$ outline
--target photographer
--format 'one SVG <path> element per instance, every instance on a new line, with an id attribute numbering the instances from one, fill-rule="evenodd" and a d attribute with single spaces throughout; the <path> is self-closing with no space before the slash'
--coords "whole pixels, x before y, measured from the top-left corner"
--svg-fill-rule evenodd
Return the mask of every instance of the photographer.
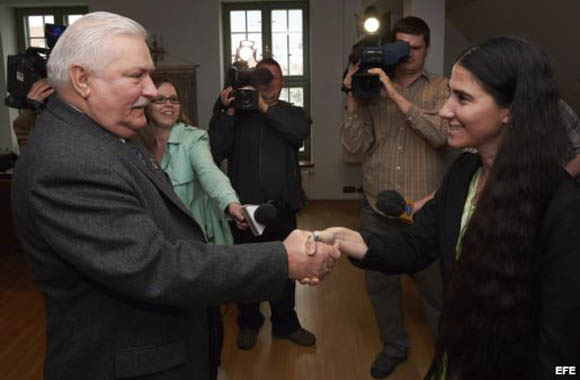
<path id="1" fill-rule="evenodd" d="M 27 95 L 28 102 L 36 105 L 35 109 L 22 109 L 20 115 L 13 121 L 13 129 L 18 141 L 19 148 L 22 149 L 26 143 L 31 130 L 34 126 L 37 115 L 41 112 L 44 107 L 44 104 L 47 99 L 54 91 L 48 82 L 46 78 L 37 81 L 32 85 Z"/>
<path id="2" fill-rule="evenodd" d="M 393 34 L 396 40 L 409 43 L 409 57 L 394 66 L 392 79 L 381 68 L 370 68 L 368 72 L 378 76 L 382 84 L 380 96 L 363 101 L 355 97 L 351 91 L 353 75 L 359 70 L 358 64 L 351 65 L 343 79 L 343 88 L 347 92 L 345 117 L 340 127 L 341 142 L 346 154 L 362 157 L 363 187 L 364 196 L 361 204 L 360 217 L 361 228 L 377 233 L 408 228 L 408 225 L 397 219 L 389 219 L 378 211 L 376 203 L 378 193 L 384 190 L 395 190 L 411 199 L 420 199 L 437 189 L 445 169 L 445 149 L 447 137 L 447 125 L 437 114 L 447 98 L 448 79 L 429 73 L 423 69 L 430 41 L 430 32 L 426 22 L 416 17 L 405 17 L 396 23 Z M 399 364 L 406 360 L 410 344 L 409 338 L 403 326 L 400 276 L 371 271 L 366 271 L 367 290 L 376 314 L 384 347 L 371 365 L 371 375 L 376 378 L 388 377 Z M 436 331 L 441 305 L 441 283 L 438 261 L 415 276 L 424 299 L 424 304 L 432 331 Z"/>
<path id="3" fill-rule="evenodd" d="M 246 243 L 283 240 L 296 226 L 296 214 L 301 204 L 301 174 L 298 161 L 298 151 L 309 133 L 311 120 L 302 108 L 294 106 L 286 102 L 278 100 L 283 84 L 281 69 L 278 63 L 270 58 L 265 58 L 257 64 L 256 69 L 268 69 L 274 78 L 267 84 L 258 85 L 258 109 L 236 109 L 231 86 L 221 92 L 212 117 L 209 131 L 211 148 L 215 161 L 219 163 L 224 159 L 228 159 L 228 174 L 242 204 L 261 204 L 269 202 L 277 207 L 277 218 L 267 225 L 263 235 L 256 237 L 249 231 L 233 231 L 235 243 Z M 284 338 L 303 346 L 312 346 L 315 342 L 315 336 L 301 327 L 295 311 L 295 282 L 288 281 L 282 297 L 274 302 L 270 302 L 273 337 Z M 239 304 L 237 345 L 241 349 L 249 350 L 255 345 L 257 333 L 265 320 L 259 310 L 259 303 Z"/>

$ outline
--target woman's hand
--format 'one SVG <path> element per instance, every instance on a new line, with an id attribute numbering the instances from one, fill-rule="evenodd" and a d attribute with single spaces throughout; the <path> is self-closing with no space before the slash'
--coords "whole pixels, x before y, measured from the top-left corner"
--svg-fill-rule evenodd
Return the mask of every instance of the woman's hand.
<path id="1" fill-rule="evenodd" d="M 332 227 L 321 231 L 316 231 L 315 234 L 318 240 L 327 244 L 337 246 L 341 253 L 360 260 L 364 258 L 368 249 L 368 247 L 358 232 L 344 227 Z"/>
<path id="2" fill-rule="evenodd" d="M 231 202 L 227 207 L 227 212 L 236 223 L 237 228 L 240 230 L 246 230 L 249 226 L 244 217 L 241 204 L 237 202 Z"/>
<path id="3" fill-rule="evenodd" d="M 42 103 L 55 91 L 50 85 L 47 79 L 45 78 L 37 81 L 33 83 L 28 93 L 27 94 L 27 98 L 37 102 Z"/>

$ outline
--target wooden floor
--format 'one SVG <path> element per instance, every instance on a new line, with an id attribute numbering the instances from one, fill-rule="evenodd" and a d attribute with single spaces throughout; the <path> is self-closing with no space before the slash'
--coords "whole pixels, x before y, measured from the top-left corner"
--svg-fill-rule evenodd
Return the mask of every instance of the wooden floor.
<path id="1" fill-rule="evenodd" d="M 317 342 L 314 348 L 303 348 L 283 340 L 272 340 L 268 304 L 262 303 L 262 311 L 268 321 L 260 331 L 257 344 L 251 351 L 238 350 L 235 344 L 237 329 L 235 321 L 237 311 L 234 305 L 225 305 L 224 310 L 225 339 L 222 357 L 224 367 L 232 380 L 275 379 L 279 380 L 302 379 L 346 380 L 371 379 L 369 368 L 374 356 L 381 348 L 376 321 L 364 287 L 364 277 L 362 271 L 354 267 L 345 259 L 341 259 L 328 278 L 315 288 L 297 285 L 296 298 L 296 309 L 303 326 L 317 335 Z M 16 252 L 2 252 L 0 266 L 0 380 L 42 380 L 42 363 L 44 352 L 44 321 L 42 299 L 29 279 L 22 253 Z M 422 378 L 426 371 L 433 353 L 431 334 L 423 317 L 416 287 L 410 278 L 403 279 L 405 323 L 413 345 L 408 359 L 388 380 L 417 380 Z M 355 228 L 358 224 L 358 201 L 312 201 L 302 212 L 299 218 L 299 228 L 313 230 L 336 224 Z"/>

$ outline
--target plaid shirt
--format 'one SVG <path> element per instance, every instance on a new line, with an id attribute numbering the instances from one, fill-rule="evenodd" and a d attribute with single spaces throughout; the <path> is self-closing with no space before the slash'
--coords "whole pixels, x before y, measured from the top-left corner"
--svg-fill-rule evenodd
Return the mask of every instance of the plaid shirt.
<path id="1" fill-rule="evenodd" d="M 383 190 L 393 189 L 416 201 L 437 189 L 443 176 L 447 161 L 447 123 L 438 116 L 438 112 L 449 96 L 448 81 L 445 77 L 433 75 L 424 71 L 409 87 L 397 89 L 412 104 L 407 114 L 403 115 L 395 103 L 382 97 L 371 104 L 359 105 L 356 112 L 352 113 L 347 111 L 344 119 L 340 126 L 341 143 L 348 158 L 355 156 L 362 159 L 363 183 L 363 192 L 376 212 L 376 195 Z"/>

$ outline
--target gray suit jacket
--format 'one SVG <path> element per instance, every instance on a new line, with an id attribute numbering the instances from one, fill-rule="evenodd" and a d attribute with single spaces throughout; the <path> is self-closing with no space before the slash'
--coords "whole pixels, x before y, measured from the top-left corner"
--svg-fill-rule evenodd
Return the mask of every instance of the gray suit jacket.
<path id="1" fill-rule="evenodd" d="M 46 300 L 47 345 L 45 367 L 45 380 L 133 378 L 148 375 L 147 379 L 209 379 L 208 338 L 206 305 L 237 301 L 255 301 L 274 298 L 281 293 L 288 275 L 287 256 L 280 242 L 229 247 L 205 245 L 199 228 L 177 197 L 163 174 L 140 148 L 129 142 L 124 142 L 57 98 L 53 97 L 39 119 L 27 145 L 18 161 L 13 178 L 12 201 L 15 224 L 29 258 L 32 276 Z"/>

